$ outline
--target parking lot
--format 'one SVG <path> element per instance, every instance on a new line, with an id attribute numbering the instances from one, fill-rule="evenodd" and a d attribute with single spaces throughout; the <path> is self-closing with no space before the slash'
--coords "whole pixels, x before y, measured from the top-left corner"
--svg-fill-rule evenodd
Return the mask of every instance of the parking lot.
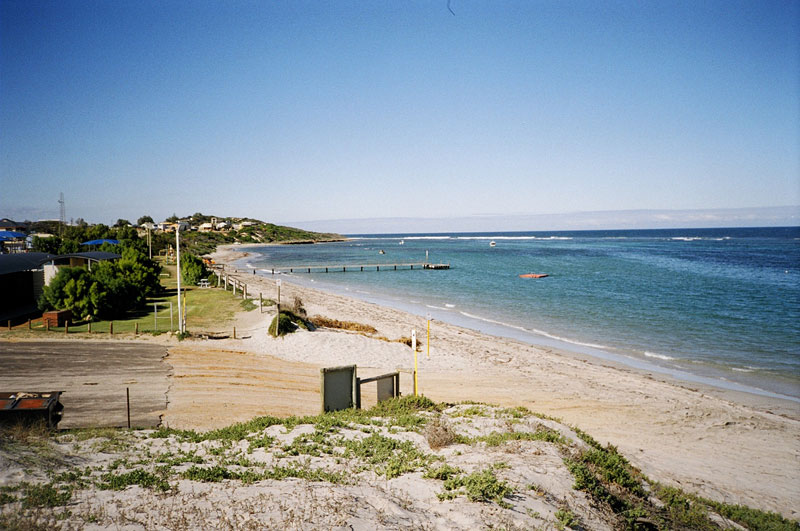
<path id="1" fill-rule="evenodd" d="M 157 425 L 167 406 L 167 393 L 171 366 L 162 361 L 168 352 L 165 346 L 140 343 L 84 341 L 32 342 L 2 342 L 0 344 L 0 391 L 17 392 L 44 391 L 63 391 L 61 401 L 65 409 L 59 428 L 98 426 L 127 426 L 126 387 L 130 393 L 130 413 L 132 427 L 152 427 Z"/>

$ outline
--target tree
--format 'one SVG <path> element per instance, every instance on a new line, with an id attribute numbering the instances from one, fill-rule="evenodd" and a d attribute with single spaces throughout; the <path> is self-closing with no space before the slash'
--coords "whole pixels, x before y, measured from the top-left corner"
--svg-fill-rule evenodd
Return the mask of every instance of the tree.
<path id="1" fill-rule="evenodd" d="M 181 273 L 183 281 L 192 285 L 197 285 L 200 279 L 205 278 L 208 274 L 205 266 L 201 259 L 188 253 L 181 257 Z"/>
<path id="2" fill-rule="evenodd" d="M 127 220 L 119 218 L 113 226 L 113 227 L 117 228 L 126 227 L 131 223 Z"/>
<path id="3" fill-rule="evenodd" d="M 33 251 L 54 254 L 58 254 L 59 247 L 61 246 L 61 238 L 54 236 L 43 238 L 38 236 L 34 236 L 32 242 Z"/>
<path id="4" fill-rule="evenodd" d="M 145 223 L 154 223 L 154 221 L 152 217 L 148 215 L 147 215 L 140 217 L 137 221 L 137 225 L 141 226 Z"/>
<path id="5" fill-rule="evenodd" d="M 43 310 L 52 309 L 70 309 L 75 317 L 80 318 L 96 315 L 97 309 L 93 305 L 90 293 L 92 286 L 92 280 L 88 271 L 82 268 L 74 268 L 66 267 L 60 269 L 49 285 L 45 287 L 39 302 L 39 308 Z"/>

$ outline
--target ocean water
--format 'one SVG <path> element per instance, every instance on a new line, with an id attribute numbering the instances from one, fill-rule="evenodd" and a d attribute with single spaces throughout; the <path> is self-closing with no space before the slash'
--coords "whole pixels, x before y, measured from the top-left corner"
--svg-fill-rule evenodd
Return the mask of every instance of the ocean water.
<path id="1" fill-rule="evenodd" d="M 782 228 L 681 229 L 663 230 L 420 234 L 350 235 L 348 241 L 330 244 L 256 247 L 240 264 L 268 276 L 264 269 L 294 265 L 424 262 L 427 250 L 431 262 L 450 263 L 451 269 L 444 271 L 418 270 L 289 274 L 286 280 L 341 293 L 497 335 L 584 353 L 688 380 L 800 401 L 800 227 Z M 546 273 L 547 279 L 520 279 L 522 273 Z"/>

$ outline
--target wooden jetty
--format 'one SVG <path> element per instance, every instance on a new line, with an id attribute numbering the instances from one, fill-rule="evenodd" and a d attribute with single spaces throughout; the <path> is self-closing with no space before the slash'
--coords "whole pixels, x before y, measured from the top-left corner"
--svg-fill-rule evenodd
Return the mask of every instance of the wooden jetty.
<path id="1" fill-rule="evenodd" d="M 261 270 L 274 274 L 277 272 L 290 272 L 288 273 L 301 272 L 309 273 L 316 272 L 356 272 L 371 271 L 412 269 L 446 270 L 450 268 L 450 264 L 437 264 L 425 262 L 416 262 L 414 263 L 388 263 L 366 264 L 349 264 L 327 265 L 298 265 L 270 268 Z"/>

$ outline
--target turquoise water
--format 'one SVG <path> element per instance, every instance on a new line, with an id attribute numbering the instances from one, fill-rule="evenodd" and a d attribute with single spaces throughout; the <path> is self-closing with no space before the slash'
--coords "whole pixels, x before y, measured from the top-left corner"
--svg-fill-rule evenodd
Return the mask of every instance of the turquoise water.
<path id="1" fill-rule="evenodd" d="M 489 333 L 577 351 L 684 378 L 732 388 L 746 387 L 800 399 L 800 227 L 753 229 L 705 229 L 457 234 L 352 235 L 347 242 L 316 245 L 276 246 L 248 249 L 254 253 L 241 263 L 258 270 L 290 265 L 422 262 L 428 250 L 431 262 L 451 263 L 450 271 L 419 270 L 291 274 L 291 281 L 354 296 Z M 521 273 L 548 273 L 543 279 L 519 279 Z"/>

